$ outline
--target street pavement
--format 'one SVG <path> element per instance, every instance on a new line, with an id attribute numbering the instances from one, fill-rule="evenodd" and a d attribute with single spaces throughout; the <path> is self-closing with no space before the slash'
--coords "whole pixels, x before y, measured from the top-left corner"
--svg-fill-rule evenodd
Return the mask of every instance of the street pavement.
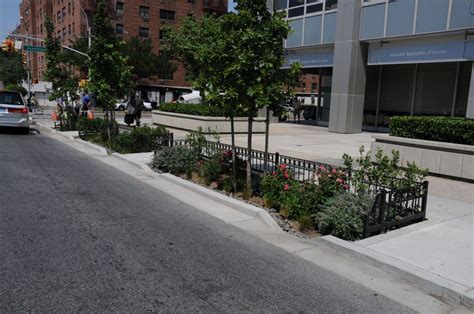
<path id="1" fill-rule="evenodd" d="M 0 312 L 75 312 L 79 311 L 96 312 L 111 311 L 130 312 L 156 311 L 179 312 L 257 312 L 398 313 L 410 310 L 372 291 L 288 253 L 202 212 L 118 170 L 51 138 L 38 134 L 33 130 L 29 136 L 0 132 L 0 261 Z"/>

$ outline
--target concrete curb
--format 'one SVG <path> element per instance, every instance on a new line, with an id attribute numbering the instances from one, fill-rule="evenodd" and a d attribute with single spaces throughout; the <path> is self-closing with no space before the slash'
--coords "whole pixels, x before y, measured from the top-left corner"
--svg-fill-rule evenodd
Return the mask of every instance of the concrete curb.
<path id="1" fill-rule="evenodd" d="M 77 138 L 73 138 L 74 141 L 81 144 L 82 145 L 93 149 L 97 151 L 102 155 L 104 156 L 108 156 L 109 155 L 106 149 L 103 147 L 99 145 Z"/>
<path id="2" fill-rule="evenodd" d="M 271 216 L 268 212 L 261 208 L 245 203 L 241 201 L 219 193 L 217 192 L 175 176 L 168 173 L 160 174 L 160 177 L 165 179 L 172 183 L 177 184 L 185 188 L 205 196 L 228 207 L 232 208 L 245 214 L 259 219 L 271 228 L 275 230 L 279 230 L 283 232 L 276 222 Z"/>
<path id="3" fill-rule="evenodd" d="M 457 283 L 441 277 L 417 267 L 396 259 L 371 250 L 353 243 L 343 240 L 333 236 L 324 236 L 318 239 L 321 245 L 323 245 L 334 250 L 342 251 L 346 254 L 356 257 L 356 258 L 387 272 L 396 273 L 402 278 L 421 289 L 431 294 L 442 296 L 461 304 L 474 308 L 474 292 L 464 286 Z"/>

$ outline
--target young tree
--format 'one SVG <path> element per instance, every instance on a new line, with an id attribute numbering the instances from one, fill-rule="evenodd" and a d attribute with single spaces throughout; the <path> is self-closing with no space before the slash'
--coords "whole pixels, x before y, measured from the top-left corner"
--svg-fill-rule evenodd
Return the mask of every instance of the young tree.
<path id="1" fill-rule="evenodd" d="M 280 14 L 273 14 L 267 10 L 266 0 L 239 0 L 237 4 L 237 13 L 226 14 L 220 17 L 206 17 L 199 21 L 188 18 L 178 32 L 171 32 L 170 43 L 186 65 L 194 87 L 201 91 L 207 100 L 223 107 L 231 119 L 231 127 L 236 112 L 244 113 L 248 118 L 248 150 L 246 172 L 246 196 L 250 197 L 252 193 L 251 182 L 251 158 L 253 122 L 258 110 L 267 106 L 271 106 L 277 111 L 277 106 L 286 96 L 285 86 L 298 76 L 299 68 L 298 64 L 293 64 L 291 70 L 282 70 L 284 55 L 283 40 L 287 38 L 290 29 L 287 23 Z M 232 142 L 234 145 L 234 138 L 232 133 Z M 235 161 L 235 152 L 233 156 Z"/>
<path id="2" fill-rule="evenodd" d="M 233 103 L 240 104 L 248 117 L 248 132 L 247 145 L 248 149 L 246 173 L 246 196 L 250 197 L 252 193 L 251 180 L 251 158 L 253 122 L 258 110 L 267 106 L 274 106 L 282 101 L 286 96 L 285 85 L 298 76 L 299 64 L 293 64 L 290 70 L 282 70 L 284 59 L 284 49 L 282 44 L 289 34 L 290 28 L 287 22 L 277 13 L 272 14 L 267 8 L 265 0 L 238 0 L 236 8 L 237 12 L 224 16 L 223 27 L 226 33 L 227 40 L 230 44 L 226 53 L 233 56 L 231 63 L 227 65 L 223 72 L 226 92 Z"/>
<path id="3" fill-rule="evenodd" d="M 131 89 L 132 83 L 132 69 L 127 63 L 127 59 L 121 52 L 123 48 L 123 43 L 118 41 L 115 37 L 107 14 L 108 8 L 108 4 L 106 0 L 97 0 L 97 10 L 94 16 L 94 25 L 95 35 L 89 54 L 88 66 L 89 68 L 89 82 L 88 87 L 95 97 L 99 105 L 103 108 L 106 113 L 106 118 L 110 121 L 108 130 L 109 140 L 115 135 L 115 128 L 111 127 L 115 119 L 115 114 L 114 110 L 116 99 L 125 95 Z"/>
<path id="4" fill-rule="evenodd" d="M 51 101 L 56 100 L 61 98 L 67 105 L 72 96 L 77 94 L 78 88 L 78 83 L 79 79 L 70 68 L 68 65 L 68 58 L 62 50 L 60 39 L 55 36 L 54 26 L 52 21 L 48 16 L 45 21 L 45 26 L 47 34 L 46 41 L 45 39 L 47 67 L 45 73 L 45 78 L 52 83 L 52 89 L 49 98 Z"/>

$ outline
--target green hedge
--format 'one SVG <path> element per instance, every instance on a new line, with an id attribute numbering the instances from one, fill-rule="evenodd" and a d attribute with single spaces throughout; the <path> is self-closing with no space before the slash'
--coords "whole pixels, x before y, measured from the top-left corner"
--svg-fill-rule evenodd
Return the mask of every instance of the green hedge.
<path id="1" fill-rule="evenodd" d="M 418 116 L 397 116 L 391 118 L 390 121 L 391 135 L 401 137 L 420 139 L 445 142 L 456 143 L 461 144 L 474 145 L 474 120 L 466 118 L 450 117 Z"/>
<path id="2" fill-rule="evenodd" d="M 175 103 L 167 103 L 160 105 L 159 110 L 161 111 L 178 113 L 185 114 L 200 116 L 222 117 L 226 117 L 225 111 L 218 107 L 207 104 Z M 245 116 L 241 113 L 237 113 L 236 116 Z"/>

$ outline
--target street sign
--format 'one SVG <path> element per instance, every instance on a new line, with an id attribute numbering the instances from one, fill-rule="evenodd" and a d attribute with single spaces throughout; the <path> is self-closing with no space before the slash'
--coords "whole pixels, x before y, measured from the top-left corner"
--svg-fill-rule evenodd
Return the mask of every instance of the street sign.
<path id="1" fill-rule="evenodd" d="M 15 40 L 15 50 L 21 50 L 22 46 L 22 41 L 18 40 Z"/>
<path id="2" fill-rule="evenodd" d="M 26 51 L 33 52 L 46 52 L 46 47 L 36 46 L 31 46 L 25 45 L 24 48 Z"/>

